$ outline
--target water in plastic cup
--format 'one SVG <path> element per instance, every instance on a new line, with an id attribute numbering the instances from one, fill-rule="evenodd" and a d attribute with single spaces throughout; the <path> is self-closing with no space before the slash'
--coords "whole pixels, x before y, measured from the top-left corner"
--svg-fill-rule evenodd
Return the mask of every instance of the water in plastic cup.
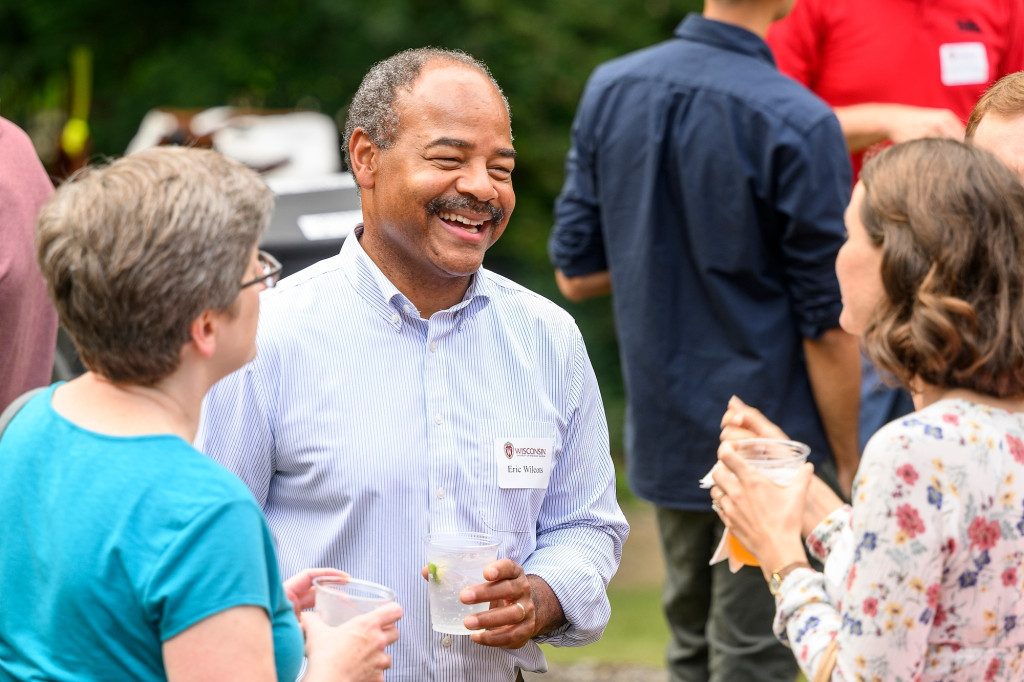
<path id="1" fill-rule="evenodd" d="M 336 626 L 394 600 L 396 596 L 392 590 L 382 585 L 368 581 L 338 576 L 323 576 L 313 579 L 315 591 L 315 610 L 328 626 Z"/>
<path id="2" fill-rule="evenodd" d="M 463 620 L 470 614 L 485 611 L 489 608 L 488 604 L 476 604 L 468 605 L 461 602 L 458 595 L 463 589 L 486 582 L 483 576 L 484 568 L 496 560 L 498 543 L 496 539 L 486 533 L 430 533 L 425 537 L 428 574 L 428 591 L 431 621 L 433 630 L 440 633 L 464 635 L 474 632 L 464 627 Z"/>
<path id="3" fill-rule="evenodd" d="M 735 450 L 746 462 L 756 468 L 780 486 L 787 486 L 792 482 L 807 459 L 811 449 L 806 444 L 790 440 L 759 438 L 737 440 Z M 730 551 L 733 557 L 742 563 L 751 566 L 760 566 L 756 559 L 734 536 L 730 536 Z"/>

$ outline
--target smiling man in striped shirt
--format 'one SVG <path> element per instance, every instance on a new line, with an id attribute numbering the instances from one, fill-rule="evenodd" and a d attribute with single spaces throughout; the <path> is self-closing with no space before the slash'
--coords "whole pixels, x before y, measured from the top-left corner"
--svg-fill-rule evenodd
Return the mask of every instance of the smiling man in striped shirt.
<path id="1" fill-rule="evenodd" d="M 305 566 L 334 566 L 393 588 L 406 612 L 387 681 L 521 680 L 520 672 L 547 669 L 538 642 L 577 647 L 598 640 L 611 613 L 605 590 L 618 565 L 628 528 L 617 504 L 603 405 L 583 340 L 571 317 L 551 302 L 481 267 L 485 251 L 502 235 L 516 203 L 511 178 L 515 160 L 508 104 L 485 65 L 462 53 L 424 48 L 401 53 L 371 68 L 354 99 L 346 126 L 347 160 L 360 189 L 364 222 L 338 254 L 284 280 L 263 299 L 256 361 L 218 384 L 208 397 L 197 446 L 243 477 L 261 503 L 278 544 L 285 576 Z M 463 600 L 480 604 L 480 612 L 465 619 L 472 636 L 441 635 L 430 630 L 424 575 L 424 534 L 444 530 L 491 532 L 499 541 L 498 560 L 485 570 L 486 584 L 462 593 Z"/>

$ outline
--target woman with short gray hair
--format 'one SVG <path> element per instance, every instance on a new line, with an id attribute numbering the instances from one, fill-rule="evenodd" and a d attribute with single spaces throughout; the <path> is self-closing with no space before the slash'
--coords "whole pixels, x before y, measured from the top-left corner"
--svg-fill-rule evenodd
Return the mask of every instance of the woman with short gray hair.
<path id="1" fill-rule="evenodd" d="M 382 680 L 401 609 L 394 603 L 334 629 L 300 610 L 312 606 L 312 579 L 336 569 L 309 569 L 281 584 L 273 542 L 259 506 L 241 481 L 190 445 L 197 430 L 202 398 L 214 383 L 254 358 L 260 290 L 275 285 L 282 267 L 257 246 L 268 223 L 274 199 L 256 173 L 212 151 L 161 146 L 83 172 L 61 187 L 41 211 L 37 224 L 37 256 L 61 321 L 89 371 L 69 383 L 58 383 L 30 399 L 11 420 L 0 441 L 0 519 L 19 533 L 6 533 L 0 545 L 0 677 L 21 680 L 292 680 L 303 662 L 303 630 L 310 663 L 305 680 Z"/>

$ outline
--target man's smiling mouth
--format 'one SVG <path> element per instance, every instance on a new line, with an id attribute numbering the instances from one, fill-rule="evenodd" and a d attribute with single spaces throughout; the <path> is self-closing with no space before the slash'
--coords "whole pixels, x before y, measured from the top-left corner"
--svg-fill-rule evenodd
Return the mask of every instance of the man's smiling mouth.
<path id="1" fill-rule="evenodd" d="M 470 234 L 477 234 L 481 231 L 495 225 L 500 225 L 505 218 L 505 214 L 502 209 L 489 203 L 475 201 L 463 196 L 455 197 L 438 197 L 428 202 L 426 209 L 428 214 L 436 216 L 447 224 L 461 229 Z M 463 213 L 469 213 L 480 218 L 463 215 Z"/>
<path id="2" fill-rule="evenodd" d="M 484 225 L 485 220 L 474 220 L 462 215 L 449 212 L 437 212 L 439 218 L 445 221 L 459 224 L 468 232 L 475 234 L 479 232 L 480 227 Z"/>

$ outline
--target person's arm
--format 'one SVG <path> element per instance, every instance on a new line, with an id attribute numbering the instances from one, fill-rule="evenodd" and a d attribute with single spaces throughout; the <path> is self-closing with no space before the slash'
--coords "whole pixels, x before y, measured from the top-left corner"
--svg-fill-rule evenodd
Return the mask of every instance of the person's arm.
<path id="1" fill-rule="evenodd" d="M 930 108 L 888 103 L 864 103 L 834 109 L 851 153 L 859 152 L 876 143 L 888 140 L 896 144 L 913 139 L 928 137 L 941 137 L 962 140 L 966 128 L 965 122 L 949 109 Z"/>
<path id="2" fill-rule="evenodd" d="M 936 490 L 949 490 L 941 463 L 962 460 L 962 452 L 943 452 L 947 443 L 930 436 L 916 434 L 905 431 L 902 438 L 887 439 L 883 444 L 872 443 L 865 455 L 867 465 L 858 488 L 871 492 L 856 501 L 845 533 L 843 554 L 834 553 L 826 564 L 825 574 L 802 570 L 783 581 L 775 625 L 776 634 L 791 646 L 805 675 L 813 680 L 821 653 L 833 638 L 838 639 L 838 661 L 832 681 L 875 677 L 889 680 L 918 679 L 925 663 L 929 637 L 943 617 L 941 586 L 949 563 L 943 519 L 949 512 L 936 503 Z M 977 568 L 969 561 L 960 569 L 967 573 Z M 874 455 L 872 448 L 885 448 L 884 452 Z M 934 460 L 938 465 L 921 465 Z"/>
<path id="3" fill-rule="evenodd" d="M 265 609 L 255 606 L 239 606 L 214 614 L 164 642 L 162 651 L 168 682 L 277 682 L 270 622 Z M 395 624 L 403 610 L 396 604 L 389 604 L 335 628 L 326 625 L 316 613 L 303 614 L 303 630 L 306 634 L 309 667 L 303 679 L 309 682 L 376 682 L 383 679 L 382 671 L 390 667 L 392 658 L 383 650 L 399 638 Z"/>
<path id="4" fill-rule="evenodd" d="M 827 331 L 817 339 L 804 339 L 805 357 L 813 394 L 835 460 L 840 488 L 848 500 L 852 490 L 853 481 L 860 460 L 858 442 L 858 420 L 860 385 L 860 357 L 856 338 L 840 329 L 836 328 Z"/>
<path id="5" fill-rule="evenodd" d="M 574 277 L 566 276 L 559 268 L 555 270 L 556 282 L 561 293 L 571 302 L 579 302 L 601 296 L 609 295 L 611 291 L 611 280 L 609 271 L 605 270 Z"/>
<path id="6" fill-rule="evenodd" d="M 239 606 L 222 611 L 206 618 L 165 641 L 162 648 L 165 670 L 169 682 L 222 682 L 231 680 L 261 682 L 276 682 L 273 644 L 269 617 L 263 608 L 256 606 Z"/>
<path id="7" fill-rule="evenodd" d="M 618 567 L 622 550 L 629 528 L 616 500 L 614 467 L 610 456 L 606 418 L 594 372 L 578 329 L 574 328 L 570 366 L 571 376 L 565 376 L 571 393 L 566 397 L 565 422 L 561 446 L 537 520 L 535 549 L 522 563 L 521 569 L 506 559 L 490 566 L 502 567 L 500 578 L 515 585 L 495 586 L 496 591 L 482 596 L 506 600 L 529 590 L 530 601 L 524 604 L 535 641 L 561 646 L 581 646 L 595 642 L 601 637 L 610 615 L 607 586 Z M 493 610 L 506 623 L 517 623 L 522 615 L 520 608 L 510 603 Z M 517 646 L 526 641 L 522 639 L 493 643 L 499 646 Z M 473 635 L 473 640 L 490 643 L 485 635 Z"/>
<path id="8" fill-rule="evenodd" d="M 611 293 L 611 283 L 604 248 L 600 199 L 597 187 L 597 170 L 594 164 L 591 113 L 597 105 L 597 96 L 588 88 L 581 98 L 571 132 L 572 143 L 566 159 L 565 181 L 554 207 L 555 222 L 548 243 L 549 258 L 555 267 L 556 281 L 561 292 L 569 301 L 576 302 Z"/>

